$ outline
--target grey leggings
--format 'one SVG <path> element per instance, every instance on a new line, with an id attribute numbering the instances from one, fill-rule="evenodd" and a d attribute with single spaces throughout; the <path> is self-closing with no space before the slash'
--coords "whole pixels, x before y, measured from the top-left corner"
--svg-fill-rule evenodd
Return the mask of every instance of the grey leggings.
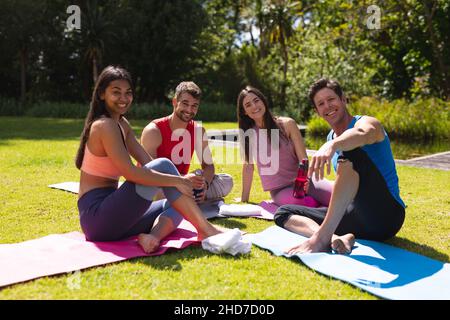
<path id="1" fill-rule="evenodd" d="M 93 241 L 113 241 L 123 239 L 141 233 L 149 233 L 155 221 L 158 216 L 165 216 L 173 220 L 175 225 L 179 223 L 179 213 L 170 207 L 170 203 L 178 199 L 182 194 L 174 187 L 161 187 L 167 199 L 152 202 L 153 197 L 157 192 L 160 187 L 154 186 L 145 186 L 126 181 L 118 189 L 112 188 L 99 188 L 91 190 L 82 196 L 78 201 L 79 214 L 81 227 L 87 239 Z M 163 173 L 175 175 L 179 175 L 178 171 L 171 161 L 166 158 L 158 158 L 146 164 L 144 167 L 150 169 Z"/>

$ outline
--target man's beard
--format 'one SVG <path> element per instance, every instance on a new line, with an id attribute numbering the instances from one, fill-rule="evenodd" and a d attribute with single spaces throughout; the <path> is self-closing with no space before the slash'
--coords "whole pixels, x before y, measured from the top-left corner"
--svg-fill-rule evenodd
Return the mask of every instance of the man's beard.
<path id="1" fill-rule="evenodd" d="M 188 122 L 192 120 L 193 119 L 195 115 L 188 115 L 182 112 L 177 112 L 176 115 L 179 119 L 185 122 Z"/>

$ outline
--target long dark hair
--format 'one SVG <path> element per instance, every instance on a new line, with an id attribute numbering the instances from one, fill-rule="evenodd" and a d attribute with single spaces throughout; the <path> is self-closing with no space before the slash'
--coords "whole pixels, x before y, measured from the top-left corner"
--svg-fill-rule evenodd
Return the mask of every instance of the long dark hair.
<path id="1" fill-rule="evenodd" d="M 110 118 L 111 116 L 107 109 L 104 101 L 100 97 L 105 91 L 108 86 L 112 81 L 119 80 L 124 80 L 128 81 L 133 90 L 133 84 L 130 73 L 120 66 L 107 66 L 101 73 L 98 78 L 94 88 L 90 104 L 90 108 L 85 120 L 85 124 L 80 139 L 80 143 L 75 160 L 76 167 L 79 169 L 81 168 L 84 156 L 85 146 L 89 136 L 92 123 L 96 120 L 102 117 L 106 117 Z"/>
<path id="2" fill-rule="evenodd" d="M 243 105 L 243 101 L 246 96 L 250 93 L 254 94 L 262 101 L 265 106 L 265 112 L 263 118 L 263 122 L 264 128 L 269 130 L 274 129 L 278 129 L 280 133 L 280 139 L 287 139 L 284 129 L 277 124 L 276 119 L 270 111 L 269 106 L 268 100 L 261 91 L 251 86 L 246 86 L 240 93 L 237 100 L 237 115 L 239 128 L 243 130 L 244 134 L 249 129 L 255 126 L 255 121 L 245 114 L 245 110 Z M 245 153 L 245 159 L 248 163 L 249 159 L 249 143 L 248 139 L 241 139 L 241 147 L 244 147 Z M 268 134 L 269 144 L 272 135 Z"/>

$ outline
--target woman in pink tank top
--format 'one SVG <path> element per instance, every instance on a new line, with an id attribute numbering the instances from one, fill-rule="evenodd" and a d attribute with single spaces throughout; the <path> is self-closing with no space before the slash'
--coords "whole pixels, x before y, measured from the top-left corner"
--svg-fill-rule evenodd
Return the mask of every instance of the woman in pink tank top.
<path id="1" fill-rule="evenodd" d="M 293 197 L 294 182 L 296 177 L 299 163 L 301 159 L 307 158 L 306 148 L 300 131 L 295 121 L 288 117 L 274 117 L 268 108 L 268 100 L 259 90 L 248 85 L 238 96 L 237 105 L 238 122 L 240 130 L 240 141 L 244 156 L 244 161 L 242 175 L 242 190 L 241 201 L 245 202 L 249 201 L 255 162 L 264 191 L 269 191 L 272 199 L 275 204 L 280 206 L 286 204 L 296 204 L 313 207 L 327 206 L 331 192 L 329 185 L 325 185 L 326 193 L 317 186 L 308 189 L 308 195 L 303 198 L 297 198 Z M 314 197 L 316 188 L 318 192 L 320 201 Z"/>

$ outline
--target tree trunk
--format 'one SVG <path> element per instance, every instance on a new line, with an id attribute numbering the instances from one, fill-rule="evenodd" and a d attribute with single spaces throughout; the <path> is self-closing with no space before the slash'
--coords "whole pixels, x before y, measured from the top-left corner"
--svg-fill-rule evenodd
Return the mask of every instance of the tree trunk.
<path id="1" fill-rule="evenodd" d="M 98 77 L 98 73 L 97 60 L 95 56 L 94 56 L 92 60 L 93 76 L 93 81 L 94 85 L 96 84 Z"/>
<path id="2" fill-rule="evenodd" d="M 19 53 L 20 56 L 21 80 L 20 103 L 23 105 L 25 103 L 26 95 L 26 77 L 27 57 L 27 50 L 24 48 L 22 48 Z"/>
<path id="3" fill-rule="evenodd" d="M 256 15 L 257 21 L 256 23 L 260 33 L 259 36 L 259 43 L 258 60 L 265 57 L 267 53 L 266 47 L 266 43 L 267 35 L 265 34 L 264 23 L 264 15 L 262 11 L 262 5 L 261 1 L 257 1 L 257 10 Z"/>
<path id="4" fill-rule="evenodd" d="M 253 31 L 253 24 L 251 21 L 250 24 L 249 31 L 250 35 L 251 43 L 253 47 L 256 47 L 255 38 L 254 40 Z"/>

